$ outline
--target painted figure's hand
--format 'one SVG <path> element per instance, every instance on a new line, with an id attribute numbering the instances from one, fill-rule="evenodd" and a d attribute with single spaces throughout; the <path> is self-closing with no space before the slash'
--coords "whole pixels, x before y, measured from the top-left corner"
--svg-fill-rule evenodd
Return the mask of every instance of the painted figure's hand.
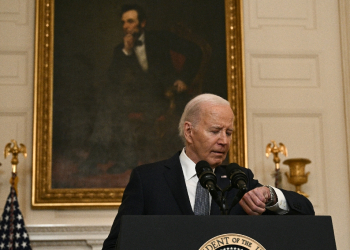
<path id="1" fill-rule="evenodd" d="M 177 92 L 180 93 L 186 90 L 187 90 L 187 85 L 181 80 L 177 80 L 174 82 L 174 86 Z"/>
<path id="2" fill-rule="evenodd" d="M 123 39 L 124 39 L 124 50 L 129 54 L 131 54 L 133 51 L 134 46 L 135 42 L 135 39 L 133 35 L 131 34 L 126 34 Z"/>

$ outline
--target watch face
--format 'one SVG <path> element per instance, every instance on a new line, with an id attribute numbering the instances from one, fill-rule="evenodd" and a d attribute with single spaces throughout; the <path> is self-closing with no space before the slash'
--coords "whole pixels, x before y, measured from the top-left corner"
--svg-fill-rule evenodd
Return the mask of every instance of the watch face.
<path id="1" fill-rule="evenodd" d="M 273 188 L 270 186 L 266 186 L 264 187 L 268 187 L 270 192 L 270 198 L 266 204 L 266 208 L 267 207 L 271 206 L 275 204 L 275 194 Z"/>

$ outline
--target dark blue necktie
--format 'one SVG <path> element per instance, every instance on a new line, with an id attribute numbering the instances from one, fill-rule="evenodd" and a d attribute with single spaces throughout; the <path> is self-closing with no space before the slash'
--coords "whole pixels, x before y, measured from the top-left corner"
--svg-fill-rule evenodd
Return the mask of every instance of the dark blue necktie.
<path id="1" fill-rule="evenodd" d="M 200 182 L 198 180 L 196 191 L 194 209 L 194 214 L 197 215 L 209 215 L 209 191 L 201 186 Z"/>

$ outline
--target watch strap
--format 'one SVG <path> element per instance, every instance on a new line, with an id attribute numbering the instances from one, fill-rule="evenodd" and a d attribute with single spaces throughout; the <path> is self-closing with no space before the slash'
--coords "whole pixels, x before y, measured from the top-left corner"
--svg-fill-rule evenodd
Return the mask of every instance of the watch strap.
<path id="1" fill-rule="evenodd" d="M 266 206 L 267 207 L 275 205 L 277 198 L 275 193 L 273 189 L 270 185 L 265 185 L 263 186 L 269 188 L 270 193 L 270 197 L 269 201 L 265 204 Z"/>

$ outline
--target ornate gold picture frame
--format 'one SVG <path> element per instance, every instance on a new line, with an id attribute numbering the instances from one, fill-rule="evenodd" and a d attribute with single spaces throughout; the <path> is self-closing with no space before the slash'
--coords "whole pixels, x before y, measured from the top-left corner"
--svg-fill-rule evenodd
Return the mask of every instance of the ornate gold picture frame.
<path id="1" fill-rule="evenodd" d="M 93 184 L 93 175 L 88 179 L 79 176 L 79 171 L 75 172 L 74 176 L 61 174 L 66 171 L 70 172 L 70 166 L 63 163 L 53 170 L 53 163 L 56 147 L 52 146 L 57 144 L 54 138 L 54 125 L 58 115 L 54 111 L 54 106 L 58 105 L 57 98 L 64 103 L 65 95 L 57 96 L 55 84 L 57 76 L 56 69 L 61 66 L 55 59 L 57 46 L 61 45 L 55 38 L 57 25 L 62 17 L 55 12 L 60 0 L 36 0 L 36 30 L 35 53 L 34 107 L 33 142 L 32 204 L 32 208 L 43 209 L 97 208 L 106 207 L 118 207 L 121 203 L 124 187 L 108 187 L 97 184 L 89 186 L 91 179 Z M 195 12 L 200 13 L 206 18 L 207 13 L 216 19 L 222 18 L 221 28 L 217 26 L 218 30 L 223 30 L 222 35 L 216 34 L 222 41 L 219 51 L 215 50 L 209 51 L 215 55 L 223 55 L 223 64 L 206 87 L 197 87 L 197 93 L 206 92 L 211 92 L 211 88 L 221 86 L 214 80 L 222 77 L 224 85 L 218 90 L 213 90 L 221 93 L 227 93 L 227 97 L 231 104 L 235 115 L 233 139 L 229 154 L 229 162 L 236 162 L 242 166 L 246 166 L 246 137 L 245 114 L 245 99 L 242 30 L 242 0 L 226 0 L 211 4 L 218 7 L 213 8 L 209 6 L 204 7 L 192 6 L 198 8 Z M 173 10 L 171 1 L 164 1 L 164 14 L 158 16 L 164 19 L 167 10 Z M 82 180 L 83 184 L 72 186 L 65 184 L 60 185 L 60 181 L 64 182 L 68 180 Z M 85 1 L 77 11 L 77 15 L 84 12 Z M 119 1 L 110 1 L 116 9 L 120 5 Z M 70 151 L 69 144 L 64 144 L 65 150 Z M 102 9 L 105 2 L 97 1 Z M 70 79 L 75 79 L 75 75 L 70 75 Z M 191 0 L 186 2 L 191 7 Z M 202 44 L 202 51 L 207 44 Z M 119 25 L 118 20 L 114 25 Z M 206 64 L 210 60 L 208 56 Z M 67 136 L 62 133 L 62 137 Z"/>

